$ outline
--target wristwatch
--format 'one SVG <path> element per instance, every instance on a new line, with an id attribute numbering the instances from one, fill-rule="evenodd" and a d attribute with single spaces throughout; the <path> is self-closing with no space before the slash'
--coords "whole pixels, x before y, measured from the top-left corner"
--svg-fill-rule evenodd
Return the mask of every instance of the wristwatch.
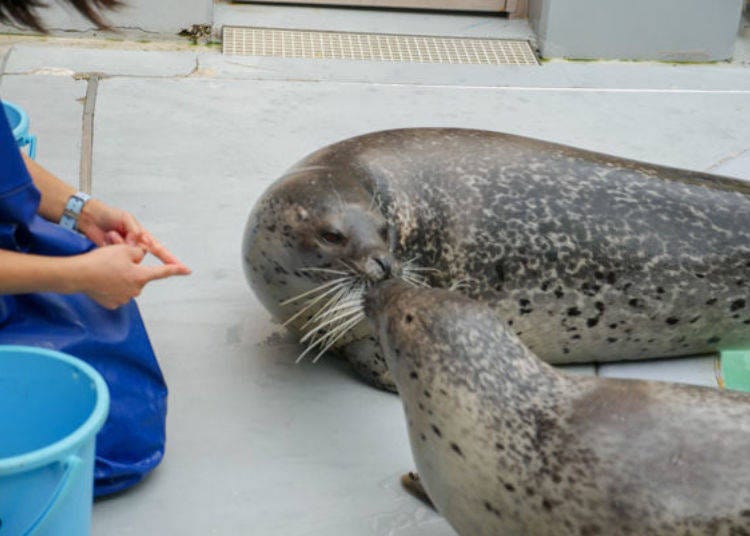
<path id="1" fill-rule="evenodd" d="M 77 231 L 77 224 L 83 208 L 85 204 L 91 197 L 90 195 L 79 191 L 70 197 L 67 203 L 59 224 L 63 227 L 73 231 Z"/>

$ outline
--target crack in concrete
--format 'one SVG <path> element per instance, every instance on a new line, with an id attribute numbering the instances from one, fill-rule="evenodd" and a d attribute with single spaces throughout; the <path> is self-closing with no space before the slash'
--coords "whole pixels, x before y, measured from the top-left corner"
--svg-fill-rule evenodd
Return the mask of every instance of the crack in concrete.
<path id="1" fill-rule="evenodd" d="M 45 28 L 49 34 L 63 34 L 67 35 L 76 34 L 84 34 L 107 35 L 117 34 L 121 31 L 133 31 L 151 35 L 172 35 L 172 32 L 162 32 L 154 30 L 148 30 L 139 26 L 113 26 L 107 31 L 103 31 L 96 27 L 92 26 L 88 26 L 84 28 L 72 28 L 50 27 Z M 3 24 L 18 31 L 19 35 L 28 36 L 37 36 L 38 34 L 30 31 L 26 27 L 16 24 L 12 21 L 7 21 Z"/>
<path id="2" fill-rule="evenodd" d="M 199 58 L 196 54 L 195 60 L 195 64 L 193 68 L 185 77 L 185 78 L 193 76 L 200 71 L 200 63 Z"/>
<path id="3" fill-rule="evenodd" d="M 739 157 L 748 152 L 750 152 L 750 146 L 744 148 L 734 152 L 721 158 L 713 164 L 706 168 L 706 171 L 711 171 L 734 159 Z"/>
<path id="4" fill-rule="evenodd" d="M 81 153 L 79 183 L 79 190 L 91 195 L 92 187 L 93 152 L 94 120 L 95 108 L 99 81 L 105 77 L 100 73 L 87 73 L 79 75 L 79 79 L 87 79 L 87 84 L 82 119 L 82 130 Z"/>
<path id="5" fill-rule="evenodd" d="M 70 69 L 51 67 L 44 67 L 23 71 L 18 71 L 3 73 L 7 76 L 70 76 L 76 79 L 87 79 L 91 73 L 86 71 L 74 71 Z M 199 67 L 198 58 L 195 58 L 194 66 L 187 72 L 165 75 L 155 75 L 124 73 L 110 74 L 112 73 L 100 72 L 96 73 L 100 79 L 109 78 L 159 79 L 180 79 L 192 77 L 200 70 Z"/>
<path id="6" fill-rule="evenodd" d="M 11 55 L 14 50 L 14 46 L 11 46 L 5 53 L 0 63 L 0 87 L 2 87 L 2 81 L 5 74 L 5 70 L 8 62 Z"/>

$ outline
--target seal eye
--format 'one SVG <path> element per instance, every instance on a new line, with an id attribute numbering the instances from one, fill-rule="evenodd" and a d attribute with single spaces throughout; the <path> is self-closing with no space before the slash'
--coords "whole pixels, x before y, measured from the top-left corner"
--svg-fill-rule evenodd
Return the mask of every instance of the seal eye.
<path id="1" fill-rule="evenodd" d="M 380 235 L 383 241 L 386 242 L 387 242 L 388 236 L 388 228 L 389 227 L 385 226 L 380 229 Z"/>
<path id="2" fill-rule="evenodd" d="M 325 231 L 320 233 L 320 237 L 326 242 L 331 244 L 338 245 L 342 244 L 345 240 L 344 235 L 338 232 L 334 231 Z"/>

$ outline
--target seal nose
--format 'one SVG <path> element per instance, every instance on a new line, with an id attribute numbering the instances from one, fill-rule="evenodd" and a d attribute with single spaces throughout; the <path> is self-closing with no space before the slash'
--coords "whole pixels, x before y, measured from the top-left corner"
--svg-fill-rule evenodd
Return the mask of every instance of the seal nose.
<path id="1" fill-rule="evenodd" d="M 390 278 L 392 274 L 392 261 L 387 256 L 381 255 L 374 255 L 368 259 L 365 264 L 365 272 L 370 279 L 374 281 L 378 281 Z"/>
<path id="2" fill-rule="evenodd" d="M 413 288 L 398 279 L 390 279 L 375 283 L 366 293 L 364 301 L 364 312 L 371 322 L 375 322 L 378 315 L 389 301 L 397 298 L 404 292 Z"/>

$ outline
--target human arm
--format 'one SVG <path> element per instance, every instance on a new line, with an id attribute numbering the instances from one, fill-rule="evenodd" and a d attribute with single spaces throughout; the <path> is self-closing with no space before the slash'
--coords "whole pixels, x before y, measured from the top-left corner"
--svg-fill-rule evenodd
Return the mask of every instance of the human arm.
<path id="1" fill-rule="evenodd" d="M 0 294 L 18 294 L 36 292 L 52 292 L 64 294 L 84 293 L 104 307 L 114 309 L 126 303 L 131 299 L 139 295 L 143 287 L 150 281 L 183 274 L 182 265 L 170 264 L 154 266 L 145 266 L 140 264 L 146 252 L 142 247 L 124 245 L 114 245 L 104 248 L 98 248 L 88 253 L 66 257 L 51 257 L 0 250 Z"/>

